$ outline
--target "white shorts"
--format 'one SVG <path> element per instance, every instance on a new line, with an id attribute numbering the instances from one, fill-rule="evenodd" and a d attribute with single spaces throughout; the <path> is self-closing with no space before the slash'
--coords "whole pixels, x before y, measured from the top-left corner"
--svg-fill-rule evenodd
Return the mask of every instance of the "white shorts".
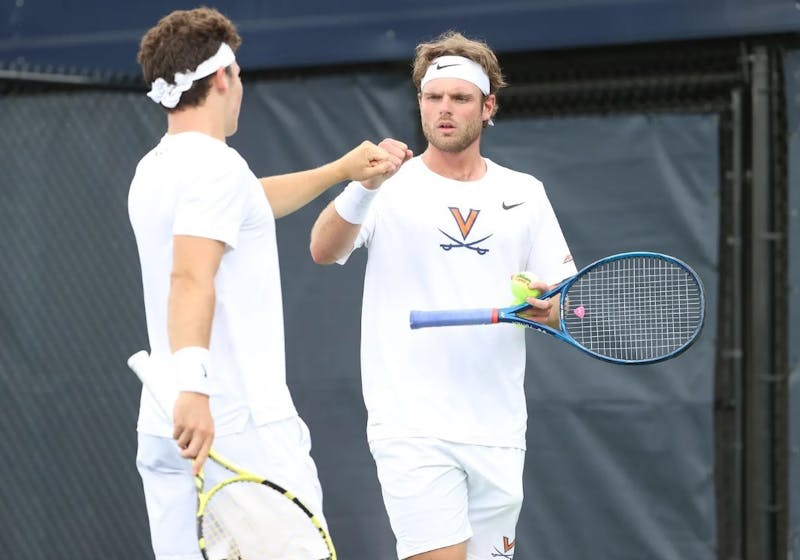
<path id="1" fill-rule="evenodd" d="M 150 527 L 152 545 L 156 560 L 203 560 L 198 547 L 196 528 L 197 497 L 189 461 L 181 457 L 176 442 L 172 439 L 139 433 L 138 439 L 137 467 L 142 480 Z M 308 429 L 300 417 L 295 417 L 257 427 L 250 423 L 244 432 L 215 438 L 213 446 L 219 453 L 240 466 L 263 476 L 290 490 L 319 517 L 325 526 L 322 510 L 322 493 L 315 465 L 310 455 L 311 444 Z M 203 465 L 207 488 L 231 474 L 209 460 Z"/>
<path id="2" fill-rule="evenodd" d="M 515 530 L 523 499 L 522 476 L 525 452 L 521 449 L 460 444 L 429 438 L 378 439 L 369 443 L 376 464 L 384 501 L 391 525 L 397 540 L 397 557 L 404 559 L 410 556 L 467 541 L 467 558 L 471 560 L 511 560 L 514 550 Z"/>

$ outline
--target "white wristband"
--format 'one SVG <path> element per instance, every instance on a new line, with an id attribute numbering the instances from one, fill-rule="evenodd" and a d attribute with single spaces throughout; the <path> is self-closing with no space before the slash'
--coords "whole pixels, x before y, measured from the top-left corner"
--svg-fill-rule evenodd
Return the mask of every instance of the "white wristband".
<path id="1" fill-rule="evenodd" d="M 361 224 L 366 217 L 370 204 L 377 193 L 379 189 L 366 189 L 360 182 L 354 181 L 348 184 L 345 188 L 334 200 L 334 205 L 337 212 L 343 219 L 352 224 Z"/>
<path id="2" fill-rule="evenodd" d="M 208 349 L 200 347 L 184 347 L 173 353 L 173 363 L 175 368 L 177 381 L 179 391 L 184 392 L 195 392 L 210 395 L 211 393 L 212 380 L 210 376 L 210 357 Z"/>

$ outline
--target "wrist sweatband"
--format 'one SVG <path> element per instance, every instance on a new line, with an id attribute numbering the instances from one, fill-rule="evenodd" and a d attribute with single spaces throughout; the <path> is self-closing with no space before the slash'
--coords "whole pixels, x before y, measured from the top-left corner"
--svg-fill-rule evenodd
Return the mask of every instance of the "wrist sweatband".
<path id="1" fill-rule="evenodd" d="M 208 395 L 211 393 L 210 362 L 210 355 L 208 349 L 200 347 L 184 347 L 173 353 L 173 361 L 176 373 L 177 383 L 178 390 L 182 392 L 195 392 Z"/>
<path id="2" fill-rule="evenodd" d="M 352 224 L 361 224 L 366 217 L 370 204 L 377 193 L 378 189 L 366 189 L 360 182 L 354 181 L 347 185 L 343 191 L 334 199 L 334 205 L 337 212 L 343 219 Z"/>

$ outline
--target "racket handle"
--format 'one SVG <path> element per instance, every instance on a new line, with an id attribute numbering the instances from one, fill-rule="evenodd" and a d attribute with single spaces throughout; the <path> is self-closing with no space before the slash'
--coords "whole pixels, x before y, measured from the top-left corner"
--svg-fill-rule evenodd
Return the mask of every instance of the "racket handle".
<path id="1" fill-rule="evenodd" d="M 449 310 L 435 311 L 411 311 L 410 316 L 410 325 L 411 329 L 441 326 L 476 325 L 497 323 L 497 309 L 489 308 L 483 308 L 481 309 Z"/>

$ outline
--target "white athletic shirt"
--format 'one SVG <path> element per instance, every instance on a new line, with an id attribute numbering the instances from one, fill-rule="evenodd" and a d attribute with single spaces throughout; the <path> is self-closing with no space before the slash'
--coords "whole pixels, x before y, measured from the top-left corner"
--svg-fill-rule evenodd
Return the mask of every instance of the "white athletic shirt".
<path id="1" fill-rule="evenodd" d="M 241 156 L 223 142 L 201 133 L 187 132 L 163 137 L 158 145 L 139 161 L 129 192 L 129 216 L 136 238 L 140 259 L 148 334 L 153 358 L 168 365 L 171 356 L 167 327 L 167 311 L 172 265 L 174 235 L 188 235 L 223 241 L 226 246 L 215 280 L 216 299 L 210 345 L 210 375 L 213 382 L 210 403 L 217 436 L 242 431 L 250 414 L 257 425 L 297 415 L 286 384 L 282 300 L 274 216 L 260 183 Z M 142 394 L 138 426 L 139 432 L 171 437 L 173 427 L 163 419 L 147 391 Z"/>
<path id="2" fill-rule="evenodd" d="M 368 256 L 363 297 L 361 358 L 363 391 L 368 414 L 368 439 L 427 436 L 455 442 L 524 449 L 527 414 L 523 384 L 525 365 L 525 329 L 509 325 L 463 326 L 410 330 L 409 310 L 479 308 L 511 305 L 510 277 L 513 273 L 529 269 L 547 283 L 555 283 L 577 271 L 541 181 L 529 175 L 509 170 L 486 159 L 487 171 L 482 179 L 465 183 L 433 174 L 418 156 L 409 161 L 380 188 L 353 248 L 367 246 Z"/>

